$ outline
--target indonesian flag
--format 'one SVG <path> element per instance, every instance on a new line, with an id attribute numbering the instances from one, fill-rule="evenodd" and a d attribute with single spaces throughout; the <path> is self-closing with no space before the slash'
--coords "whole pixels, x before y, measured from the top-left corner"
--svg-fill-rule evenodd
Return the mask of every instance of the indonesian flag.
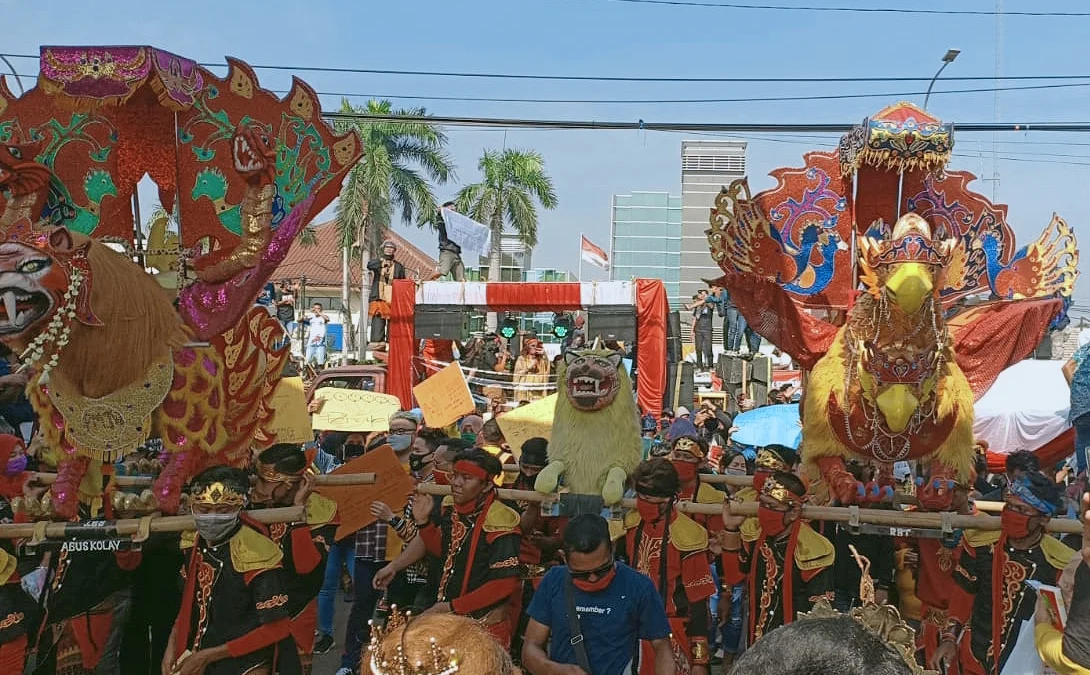
<path id="1" fill-rule="evenodd" d="M 594 244 L 588 239 L 581 234 L 581 259 L 586 262 L 599 268 L 605 270 L 609 270 L 609 262 L 608 255 L 599 247 Z"/>

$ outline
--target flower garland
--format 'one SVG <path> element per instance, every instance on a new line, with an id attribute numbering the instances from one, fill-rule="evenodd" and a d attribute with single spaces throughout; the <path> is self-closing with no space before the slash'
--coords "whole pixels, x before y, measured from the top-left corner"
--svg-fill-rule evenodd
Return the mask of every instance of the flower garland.
<path id="1" fill-rule="evenodd" d="M 70 274 L 70 283 L 63 296 L 63 303 L 54 314 L 45 331 L 36 336 L 19 356 L 23 364 L 19 369 L 20 371 L 39 364 L 41 373 L 40 382 L 44 383 L 48 381 L 48 372 L 58 365 L 60 353 L 70 340 L 72 320 L 76 317 L 76 308 L 84 276 L 80 270 L 73 268 Z M 57 347 L 49 355 L 48 360 L 42 363 L 50 346 Z"/>

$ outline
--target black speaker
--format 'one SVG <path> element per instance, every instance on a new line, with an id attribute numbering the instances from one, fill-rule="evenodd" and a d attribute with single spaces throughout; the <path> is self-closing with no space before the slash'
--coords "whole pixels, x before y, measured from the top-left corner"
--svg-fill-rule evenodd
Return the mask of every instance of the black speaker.
<path id="1" fill-rule="evenodd" d="M 667 363 L 667 378 L 663 405 L 663 409 L 667 410 L 676 411 L 677 407 L 682 406 L 692 410 L 695 401 L 694 366 L 693 362 Z"/>
<path id="2" fill-rule="evenodd" d="M 637 322 L 634 307 L 629 305 L 606 305 L 587 308 L 587 344 L 593 344 L 594 340 L 599 337 L 604 341 L 614 341 L 623 342 L 627 345 L 635 343 Z"/>
<path id="3" fill-rule="evenodd" d="M 669 363 L 676 363 L 682 361 L 682 342 L 681 333 L 680 312 L 676 311 L 672 311 L 667 314 L 666 349 L 666 358 Z"/>
<path id="4" fill-rule="evenodd" d="M 772 381 L 772 363 L 770 358 L 763 356 L 755 356 L 750 362 L 750 373 L 749 377 L 752 381 L 762 383 L 768 386 Z"/>
<path id="5" fill-rule="evenodd" d="M 1032 357 L 1033 359 L 1047 360 L 1051 360 L 1053 356 L 1053 347 L 1052 334 L 1046 332 L 1044 338 L 1034 351 Z"/>
<path id="6" fill-rule="evenodd" d="M 416 340 L 433 339 L 440 339 L 461 340 L 465 338 L 468 328 L 470 313 L 468 307 L 453 305 L 419 305 L 415 307 L 414 320 L 414 334 Z"/>

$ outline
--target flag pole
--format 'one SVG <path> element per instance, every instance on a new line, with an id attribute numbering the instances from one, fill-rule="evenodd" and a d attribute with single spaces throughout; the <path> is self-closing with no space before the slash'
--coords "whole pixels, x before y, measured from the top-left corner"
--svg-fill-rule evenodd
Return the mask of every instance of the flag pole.
<path id="1" fill-rule="evenodd" d="M 583 258 L 582 254 L 583 248 L 583 242 L 584 236 L 582 232 L 580 234 L 580 239 L 578 255 L 578 281 L 582 282 L 583 280 L 582 270 L 583 262 Z"/>

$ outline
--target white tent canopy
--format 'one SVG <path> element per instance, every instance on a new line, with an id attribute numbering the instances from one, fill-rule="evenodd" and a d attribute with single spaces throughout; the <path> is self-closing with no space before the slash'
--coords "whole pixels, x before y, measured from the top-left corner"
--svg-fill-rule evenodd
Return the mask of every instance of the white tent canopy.
<path id="1" fill-rule="evenodd" d="M 990 451 L 1004 454 L 1019 450 L 1035 450 L 1055 438 L 1069 426 L 1067 421 L 1070 391 L 1062 372 L 1063 360 L 1024 360 L 1004 370 L 993 385 L 975 405 L 974 431 L 977 438 L 988 441 Z"/>

